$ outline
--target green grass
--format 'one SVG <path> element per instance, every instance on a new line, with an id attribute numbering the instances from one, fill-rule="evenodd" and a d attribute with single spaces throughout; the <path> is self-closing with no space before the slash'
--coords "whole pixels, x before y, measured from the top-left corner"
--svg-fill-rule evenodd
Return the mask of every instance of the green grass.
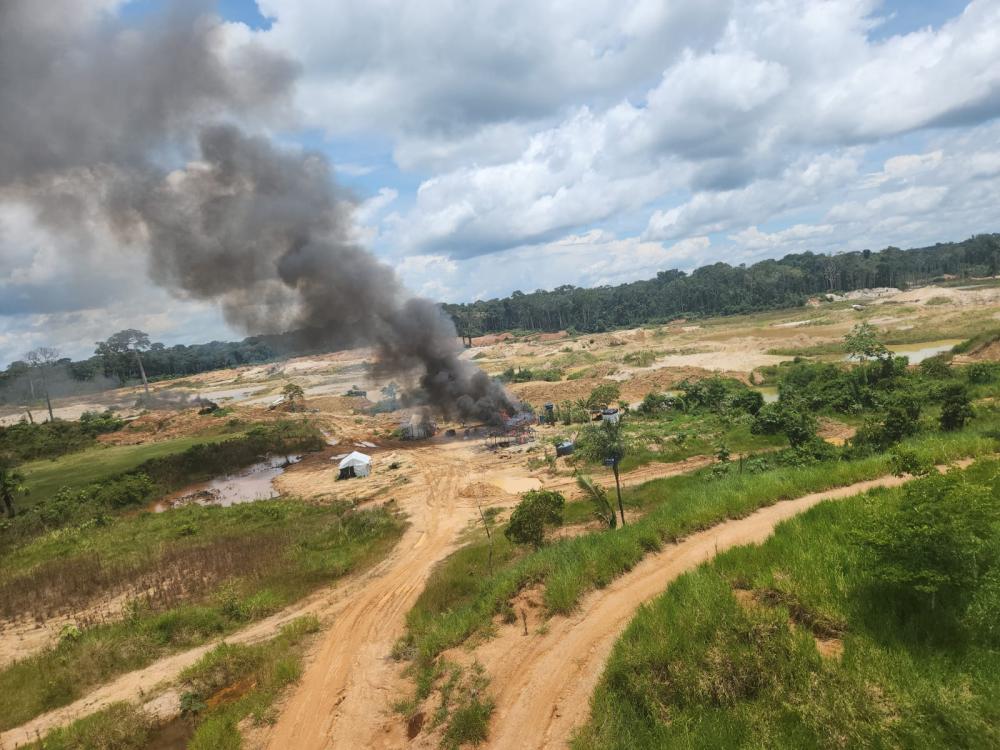
<path id="1" fill-rule="evenodd" d="M 275 717 L 274 702 L 286 687 L 297 680 L 301 672 L 302 653 L 309 637 L 319 630 L 319 622 L 312 615 L 296 619 L 282 627 L 278 636 L 259 645 L 220 644 L 181 674 L 182 710 L 186 710 L 183 734 L 189 735 L 186 747 L 196 750 L 222 750 L 242 747 L 238 723 L 249 716 L 255 724 L 270 723 Z M 160 732 L 153 717 L 130 703 L 117 703 L 62 728 L 56 729 L 29 747 L 38 750 L 141 750 L 150 746 L 160 747 Z"/>
<path id="2" fill-rule="evenodd" d="M 823 503 L 782 525 L 765 545 L 736 548 L 676 580 L 662 596 L 640 610 L 617 644 L 591 702 L 592 717 L 572 744 L 578 750 L 604 749 L 757 747 L 776 748 L 975 748 L 1000 746 L 1000 652 L 971 633 L 957 636 L 948 617 L 928 609 L 916 619 L 902 616 L 871 588 L 854 532 L 864 527 L 872 514 L 899 501 L 902 490 L 882 490 L 847 500 Z M 965 473 L 979 482 L 993 483 L 995 499 L 1000 489 L 997 461 L 981 462 Z M 842 638 L 843 658 L 820 656 L 818 638 Z M 750 603 L 740 603 L 734 592 L 740 588 Z"/>
<path id="3" fill-rule="evenodd" d="M 154 732 L 154 718 L 130 703 L 121 702 L 113 704 L 102 710 L 49 733 L 43 738 L 25 747 L 25 750 L 145 750 Z"/>
<path id="4" fill-rule="evenodd" d="M 982 332 L 964 341 L 953 348 L 953 352 L 958 353 L 970 353 L 989 345 L 1000 338 L 1000 330 L 994 329 Z"/>
<path id="5" fill-rule="evenodd" d="M 763 506 L 782 500 L 889 474 L 889 459 L 884 455 L 855 460 L 831 462 L 800 468 L 784 468 L 757 474 L 730 474 L 718 480 L 708 480 L 707 471 L 656 480 L 625 492 L 626 502 L 632 508 L 650 509 L 642 519 L 614 532 L 599 532 L 552 543 L 536 552 L 513 555 L 491 575 L 483 568 L 481 552 L 466 558 L 450 557 L 432 575 L 427 588 L 432 591 L 407 614 L 407 634 L 397 646 L 396 655 L 414 659 L 418 698 L 428 694 L 437 655 L 474 637 L 489 634 L 494 616 L 509 616 L 510 600 L 522 589 L 538 583 L 544 586 L 543 600 L 548 613 L 568 614 L 587 591 L 599 588 L 631 569 L 648 553 L 660 549 L 664 544 L 728 518 L 742 517 Z M 997 441 L 973 431 L 922 435 L 903 444 L 921 457 L 937 463 L 995 451 Z M 446 583 L 460 579 L 462 586 Z"/>
<path id="6" fill-rule="evenodd" d="M 57 646 L 0 669 L 0 694 L 7 696 L 0 718 L 0 730 L 16 726 L 41 713 L 72 702 L 94 686 L 174 652 L 206 642 L 274 612 L 316 588 L 382 557 L 398 539 L 404 525 L 386 509 L 353 510 L 344 505 L 319 507 L 299 501 L 277 500 L 220 508 L 193 507 L 164 514 L 145 514 L 119 519 L 107 528 L 53 532 L 21 551 L 18 563 L 28 569 L 5 591 L 45 597 L 83 566 L 86 575 L 79 587 L 94 579 L 103 585 L 93 593 L 100 596 L 120 578 L 122 586 L 142 580 L 153 592 L 149 599 L 130 608 L 124 619 L 107 624 L 96 624 L 62 640 Z M 54 601 L 29 599 L 31 607 L 57 606 L 72 590 Z M 105 556 L 96 566 L 86 567 L 95 549 Z"/>
<path id="7" fill-rule="evenodd" d="M 286 687 L 297 681 L 301 673 L 302 654 L 308 637 L 318 631 L 320 626 L 316 617 L 301 617 L 283 627 L 277 637 L 264 643 L 255 645 L 221 644 L 207 654 L 194 665 L 183 672 L 181 677 L 191 702 L 197 703 L 206 702 L 228 687 L 236 693 L 231 700 L 223 700 L 216 705 L 199 713 L 193 736 L 187 746 L 191 750 L 222 750 L 243 747 L 238 724 L 248 717 L 257 725 L 272 723 L 276 717 L 274 702 Z"/>
<path id="8" fill-rule="evenodd" d="M 150 459 L 161 458 L 183 452 L 194 445 L 218 442 L 235 437 L 237 432 L 222 435 L 187 437 L 140 445 L 108 446 L 97 447 L 66 455 L 54 460 L 39 460 L 24 464 L 18 468 L 25 475 L 28 494 L 19 498 L 19 504 L 23 509 L 44 502 L 64 486 L 76 490 L 104 479 L 133 470 Z"/>
<path id="9" fill-rule="evenodd" d="M 670 414 L 653 419 L 631 418 L 625 422 L 626 433 L 633 443 L 633 448 L 621 463 L 621 471 L 626 472 L 652 462 L 674 463 L 699 455 L 714 455 L 720 445 L 724 444 L 732 453 L 746 453 L 786 446 L 787 442 L 782 435 L 753 435 L 750 430 L 751 418 L 747 417 L 724 418 L 716 414 L 700 412 Z M 679 435 L 684 435 L 681 441 L 674 438 Z M 650 450 L 650 445 L 655 445 L 657 450 Z"/>
<path id="10" fill-rule="evenodd" d="M 0 521 L 0 555 L 4 556 L 39 535 L 61 529 L 102 527 L 123 515 L 135 512 L 169 491 L 241 469 L 271 455 L 284 455 L 319 450 L 324 446 L 323 438 L 316 426 L 307 420 L 283 421 L 249 426 L 242 434 L 212 441 L 194 438 L 162 444 L 108 448 L 94 454 L 78 455 L 30 467 L 28 482 L 37 491 L 25 496 L 34 500 L 23 505 L 17 498 L 18 513 L 14 518 Z"/>

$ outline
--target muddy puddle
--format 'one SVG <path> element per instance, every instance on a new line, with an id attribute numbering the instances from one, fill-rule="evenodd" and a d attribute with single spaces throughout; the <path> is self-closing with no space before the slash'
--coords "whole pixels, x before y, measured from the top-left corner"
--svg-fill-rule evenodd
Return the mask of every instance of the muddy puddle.
<path id="1" fill-rule="evenodd" d="M 208 506 L 228 507 L 232 505 L 277 497 L 278 493 L 273 484 L 274 479 L 283 473 L 288 466 L 302 460 L 298 454 L 288 456 L 275 456 L 247 468 L 239 472 L 214 479 L 207 482 L 191 486 L 163 500 L 157 502 L 151 509 L 155 512 L 161 512 L 192 503 Z"/>
<path id="2" fill-rule="evenodd" d="M 892 345 L 886 347 L 897 356 L 907 356 L 910 365 L 918 364 L 924 360 L 937 355 L 949 352 L 954 346 L 962 342 L 962 339 L 945 339 L 914 344 Z M 849 361 L 850 355 L 845 355 L 844 359 Z"/>
<path id="3" fill-rule="evenodd" d="M 762 394 L 765 403 L 770 403 L 777 402 L 779 397 L 777 386 L 755 386 L 753 389 Z"/>
<path id="4" fill-rule="evenodd" d="M 894 345 L 887 347 L 895 354 L 901 356 L 907 356 L 910 364 L 917 364 L 924 360 L 934 356 L 948 352 L 956 345 L 963 341 L 960 339 L 947 339 L 910 345 Z"/>
<path id="5" fill-rule="evenodd" d="M 184 750 L 187 746 L 194 733 L 194 723 L 183 717 L 178 717 L 155 729 L 147 741 L 146 750 Z"/>

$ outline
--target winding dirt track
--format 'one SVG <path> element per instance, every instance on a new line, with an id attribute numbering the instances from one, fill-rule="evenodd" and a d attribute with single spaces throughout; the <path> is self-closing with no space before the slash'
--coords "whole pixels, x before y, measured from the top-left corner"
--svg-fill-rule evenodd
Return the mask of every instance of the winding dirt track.
<path id="1" fill-rule="evenodd" d="M 345 603 L 309 659 L 310 664 L 268 738 L 268 747 L 277 750 L 309 750 L 323 748 L 365 748 L 374 745 L 373 732 L 382 743 L 390 739 L 380 730 L 392 703 L 402 686 L 398 665 L 389 658 L 393 643 L 404 633 L 405 616 L 421 592 L 433 566 L 455 547 L 460 534 L 477 515 L 475 501 L 461 499 L 457 491 L 468 479 L 468 455 L 459 454 L 442 461 L 441 451 L 428 450 L 421 458 L 423 501 L 407 505 L 411 525 L 379 573 Z"/>
<path id="2" fill-rule="evenodd" d="M 420 468 L 407 485 L 392 492 L 400 509 L 407 514 L 408 528 L 389 556 L 373 567 L 352 576 L 333 587 L 316 592 L 297 604 L 224 639 L 231 643 L 253 643 L 272 637 L 282 625 L 303 614 L 316 614 L 328 627 L 299 687 L 273 732 L 272 748 L 335 747 L 358 747 L 351 738 L 359 732 L 371 732 L 372 705 L 389 707 L 392 697 L 387 692 L 398 686 L 397 670 L 387 658 L 394 640 L 403 632 L 405 614 L 418 596 L 433 565 L 452 551 L 463 531 L 477 515 L 476 502 L 458 497 L 458 490 L 467 478 L 471 462 L 485 463 L 492 459 L 473 455 L 465 445 L 456 444 L 447 449 L 431 448 L 412 451 Z M 161 718 L 170 718 L 179 712 L 177 691 L 162 688 L 214 646 L 215 642 L 167 657 L 143 669 L 120 676 L 73 703 L 37 717 L 26 724 L 0 734 L 0 748 L 13 748 L 33 741 L 53 730 L 116 702 L 154 696 L 144 707 Z"/>
<path id="3" fill-rule="evenodd" d="M 553 617 L 545 634 L 524 635 L 519 625 L 506 626 L 497 637 L 477 649 L 474 656 L 487 668 L 497 706 L 491 727 L 488 748 L 519 750 L 565 747 L 574 729 L 586 722 L 589 714 L 589 701 L 613 646 L 639 606 L 662 593 L 674 579 L 730 547 L 765 541 L 777 524 L 825 500 L 849 497 L 876 487 L 894 487 L 908 480 L 890 476 L 784 501 L 762 509 L 742 519 L 727 521 L 691 536 L 646 558 L 627 574 L 614 580 L 609 586 L 585 596 L 577 612 L 567 618 Z"/>
<path id="4" fill-rule="evenodd" d="M 400 508 L 408 514 L 410 525 L 389 557 L 372 567 L 226 639 L 231 642 L 255 642 L 272 636 L 283 623 L 305 613 L 317 614 L 328 627 L 309 657 L 307 669 L 274 727 L 256 739 L 274 750 L 397 748 L 409 745 L 402 722 L 392 714 L 391 703 L 407 691 L 398 666 L 389 656 L 394 641 L 404 633 L 405 615 L 419 595 L 434 565 L 457 547 L 463 531 L 478 516 L 475 501 L 461 498 L 458 491 L 488 461 L 457 445 L 448 451 L 437 448 L 415 450 L 419 470 L 397 496 Z M 780 522 L 826 499 L 849 497 L 875 487 L 898 486 L 904 479 L 889 476 L 777 503 L 742 519 L 724 522 L 645 558 L 632 571 L 584 598 L 578 611 L 570 618 L 553 617 L 546 633 L 523 636 L 520 626 L 504 626 L 497 637 L 480 646 L 474 655 L 486 666 L 497 701 L 489 747 L 523 749 L 564 746 L 573 729 L 586 721 L 591 695 L 613 645 L 639 605 L 661 593 L 673 579 L 729 547 L 763 541 Z M 177 713 L 177 693 L 161 688 L 215 644 L 210 644 L 170 657 L 104 685 L 78 701 L 0 735 L 0 748 L 13 748 L 114 702 L 153 694 L 147 708 L 166 718 Z M 661 476 L 695 468 L 675 466 L 650 472 Z M 427 736 L 416 738 L 413 746 L 423 746 Z"/>

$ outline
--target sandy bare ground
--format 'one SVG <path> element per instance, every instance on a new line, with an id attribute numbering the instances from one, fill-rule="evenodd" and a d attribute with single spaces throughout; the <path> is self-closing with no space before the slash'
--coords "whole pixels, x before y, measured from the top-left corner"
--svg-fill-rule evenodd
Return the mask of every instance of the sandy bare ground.
<path id="1" fill-rule="evenodd" d="M 337 586 L 314 593 L 301 602 L 224 639 L 232 643 L 254 643 L 274 636 L 283 624 L 308 613 L 318 616 L 326 628 L 300 686 L 274 731 L 274 748 L 325 747 L 325 733 L 332 725 L 340 737 L 354 726 L 366 730 L 371 720 L 369 707 L 388 703 L 387 685 L 395 685 L 396 671 L 387 657 L 393 642 L 402 632 L 403 618 L 416 599 L 433 565 L 452 551 L 466 526 L 477 516 L 475 500 L 460 498 L 459 489 L 466 484 L 471 465 L 487 468 L 497 460 L 493 455 L 474 452 L 469 445 L 459 443 L 413 450 L 419 468 L 405 488 L 393 493 L 400 509 L 406 514 L 410 525 L 391 554 L 372 568 L 351 577 Z M 145 706 L 163 719 L 179 712 L 177 695 L 168 684 L 218 642 L 214 642 L 171 656 L 105 684 L 74 703 L 55 710 L 0 735 L 0 748 L 13 748 L 118 701 L 150 700 Z M 360 747 L 348 741 L 338 747 Z"/>
<path id="2" fill-rule="evenodd" d="M 394 643 L 405 631 L 405 614 L 412 608 L 435 564 L 456 548 L 462 532 L 479 516 L 475 499 L 462 496 L 477 472 L 489 472 L 499 459 L 458 443 L 446 447 L 421 451 L 420 465 L 426 479 L 423 485 L 424 500 L 410 508 L 411 525 L 389 560 L 380 566 L 381 571 L 339 611 L 310 657 L 306 672 L 283 709 L 279 722 L 259 740 L 270 748 L 281 749 L 396 747 L 406 744 L 401 723 L 390 721 L 392 701 L 399 697 L 405 686 L 398 665 L 389 657 Z M 486 502 L 509 502 L 514 498 L 504 493 L 490 497 Z"/>
<path id="3" fill-rule="evenodd" d="M 573 616 L 551 618 L 548 628 L 525 637 L 520 625 L 503 626 L 498 636 L 479 647 L 474 654 L 490 675 L 497 705 L 491 727 L 488 747 L 510 749 L 564 747 L 575 728 L 586 722 L 589 714 L 589 701 L 614 644 L 640 605 L 661 594 L 674 579 L 733 546 L 760 543 L 770 536 L 777 524 L 825 500 L 846 498 L 876 487 L 896 487 L 908 479 L 889 476 L 777 503 L 741 519 L 723 522 L 645 558 L 634 570 L 612 582 L 609 586 L 586 596 Z"/>

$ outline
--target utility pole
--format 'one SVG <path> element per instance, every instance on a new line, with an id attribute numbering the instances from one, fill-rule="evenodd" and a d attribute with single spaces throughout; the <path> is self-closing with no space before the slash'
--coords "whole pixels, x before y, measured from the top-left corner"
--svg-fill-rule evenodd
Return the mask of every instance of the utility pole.
<path id="1" fill-rule="evenodd" d="M 605 460 L 604 464 L 611 467 L 615 478 L 617 498 L 618 502 L 622 526 L 624 527 L 626 523 L 624 512 L 622 495 L 621 491 L 619 469 L 619 465 L 620 457 L 616 455 Z"/>

